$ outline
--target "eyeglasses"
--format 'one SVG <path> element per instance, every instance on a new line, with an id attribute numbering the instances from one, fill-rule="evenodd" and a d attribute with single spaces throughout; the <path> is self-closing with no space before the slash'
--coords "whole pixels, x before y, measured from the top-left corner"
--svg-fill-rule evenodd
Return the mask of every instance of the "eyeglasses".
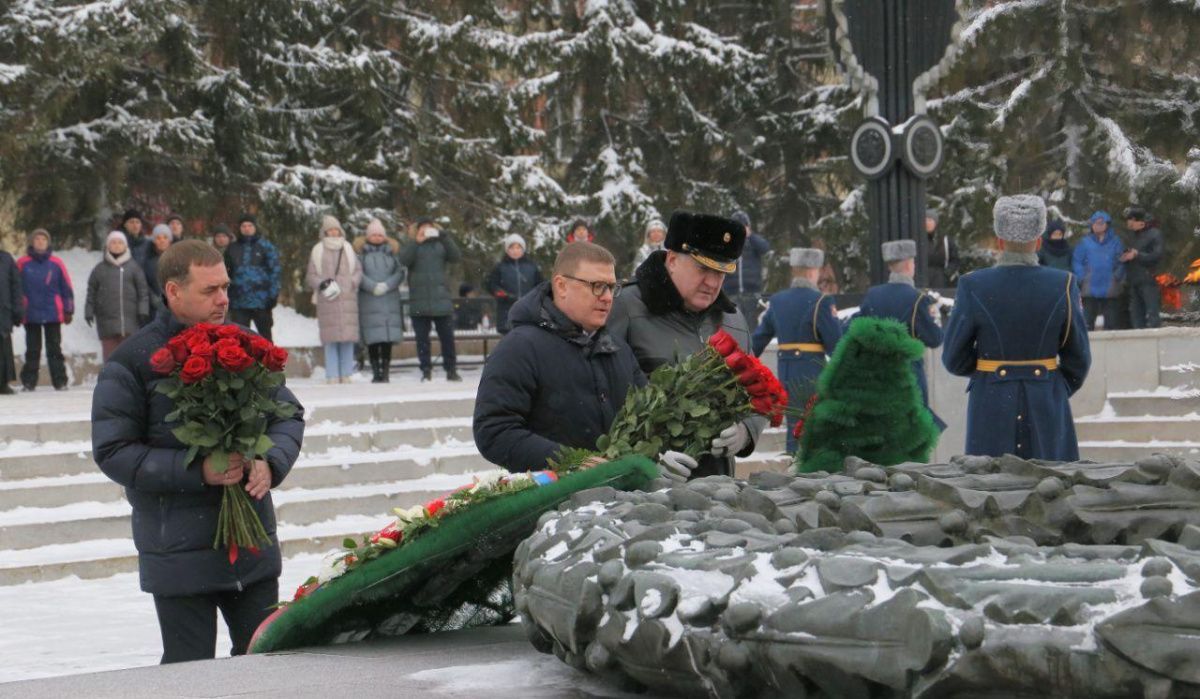
<path id="1" fill-rule="evenodd" d="M 622 288 L 621 283 L 609 283 L 602 281 L 591 281 L 572 276 L 573 275 L 562 274 L 563 277 L 579 282 L 590 285 L 592 293 L 595 297 L 600 298 L 607 292 L 611 293 L 614 299 L 618 296 Z"/>

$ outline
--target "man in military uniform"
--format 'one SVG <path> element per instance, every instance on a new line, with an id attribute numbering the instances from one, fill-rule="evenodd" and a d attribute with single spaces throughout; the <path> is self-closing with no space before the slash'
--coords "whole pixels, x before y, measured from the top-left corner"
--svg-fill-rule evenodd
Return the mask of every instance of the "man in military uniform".
<path id="1" fill-rule="evenodd" d="M 966 454 L 999 456 L 1008 453 L 1024 458 L 1075 462 L 1080 457 L 1068 398 L 1082 386 L 1092 361 L 1077 281 L 1070 273 L 1038 265 L 1036 253 L 1046 222 L 1045 204 L 1038 196 L 1001 197 L 994 206 L 994 231 L 999 240 L 1000 255 L 996 267 L 967 274 L 959 280 L 955 305 L 945 332 L 943 363 L 952 374 L 970 377 L 966 440 Z"/>
<path id="2" fill-rule="evenodd" d="M 793 277 L 790 288 L 772 295 L 761 323 L 754 332 L 752 341 L 754 354 L 760 356 L 772 339 L 778 337 L 778 377 L 788 390 L 790 406 L 803 407 L 816 389 L 816 382 L 826 363 L 826 356 L 832 353 L 842 333 L 833 297 L 819 291 L 817 284 L 824 262 L 824 252 L 818 249 L 794 248 L 789 252 Z M 793 431 L 797 416 L 791 413 L 787 417 L 787 450 L 793 454 L 797 447 Z"/>
<path id="3" fill-rule="evenodd" d="M 735 339 L 744 351 L 750 347 L 750 332 L 746 320 L 721 289 L 725 275 L 734 271 L 745 241 L 745 228 L 734 221 L 716 216 L 678 211 L 671 216 L 663 250 L 653 252 L 635 273 L 634 283 L 615 299 L 608 323 L 609 333 L 631 345 L 642 370 L 647 374 L 663 364 L 676 362 L 702 349 L 710 336 L 718 329 L 723 329 Z M 663 455 L 663 461 L 692 471 L 693 477 L 733 474 L 733 456 L 749 456 L 768 420 L 763 416 L 753 416 L 722 431 L 713 441 L 711 453 L 701 457 L 698 463 L 686 455 L 670 452 Z"/>
<path id="4" fill-rule="evenodd" d="M 908 328 L 911 336 L 922 342 L 926 347 L 935 348 L 941 345 L 944 333 L 938 322 L 939 317 L 937 304 L 931 295 L 915 288 L 914 278 L 915 272 L 916 243 L 912 240 L 896 240 L 883 243 L 882 248 L 883 261 L 889 265 L 890 275 L 888 283 L 871 287 L 862 301 L 858 315 L 896 320 Z M 927 383 L 923 357 L 913 363 L 913 369 L 925 406 L 929 407 Z M 941 431 L 947 426 L 936 414 L 931 412 L 935 423 Z"/>

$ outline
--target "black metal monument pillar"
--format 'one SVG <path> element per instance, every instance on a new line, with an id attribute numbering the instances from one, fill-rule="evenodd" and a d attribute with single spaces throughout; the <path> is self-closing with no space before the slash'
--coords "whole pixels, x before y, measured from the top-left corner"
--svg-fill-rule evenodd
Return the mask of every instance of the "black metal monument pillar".
<path id="1" fill-rule="evenodd" d="M 960 19 L 956 0 L 825 0 L 827 23 L 834 55 L 852 83 L 862 93 L 866 120 L 855 132 L 851 145 L 851 159 L 856 169 L 870 180 L 865 201 L 871 221 L 870 266 L 872 284 L 884 283 L 888 275 L 881 256 L 882 242 L 910 238 L 917 242 L 917 283 L 922 286 L 926 279 L 924 216 L 926 205 L 925 180 L 940 170 L 943 154 L 942 134 L 936 124 L 925 115 L 924 94 L 953 60 Z"/>

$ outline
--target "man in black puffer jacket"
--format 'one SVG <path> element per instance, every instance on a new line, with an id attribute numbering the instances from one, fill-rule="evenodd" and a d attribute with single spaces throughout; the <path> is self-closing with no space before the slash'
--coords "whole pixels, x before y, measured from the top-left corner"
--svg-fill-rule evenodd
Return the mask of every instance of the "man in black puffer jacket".
<path id="1" fill-rule="evenodd" d="M 171 432 L 178 425 L 165 419 L 174 409 L 173 401 L 155 390 L 160 378 L 148 364 L 153 353 L 186 327 L 201 322 L 223 324 L 228 310 L 228 278 L 221 254 L 205 242 L 187 239 L 170 247 L 159 260 L 159 274 L 169 310 L 126 340 L 103 366 L 93 397 L 92 418 L 93 454 L 103 473 L 123 487 L 132 506 L 133 538 L 138 551 L 141 588 L 153 595 L 163 640 L 163 664 L 215 657 L 217 608 L 221 610 L 229 626 L 233 655 L 244 654 L 254 631 L 277 601 L 281 561 L 270 489 L 280 484 L 299 456 L 304 429 L 301 405 L 286 387 L 278 388 L 275 398 L 298 406 L 295 418 L 270 418 L 267 433 L 275 445 L 263 459 L 250 463 L 239 461 L 223 473 L 216 473 L 205 456 L 185 463 L 187 449 Z M 257 553 L 247 551 L 230 564 L 228 550 L 212 548 L 224 486 L 243 483 L 272 543 Z"/>
<path id="2" fill-rule="evenodd" d="M 615 260 L 607 250 L 591 243 L 581 242 L 568 244 L 557 257 L 552 278 L 522 297 L 510 311 L 512 329 L 487 360 L 476 397 L 473 429 L 475 442 L 485 459 L 514 471 L 541 470 L 566 447 L 594 449 L 598 438 L 606 433 L 631 388 L 647 383 L 629 346 L 610 335 L 605 327 L 616 289 Z"/>

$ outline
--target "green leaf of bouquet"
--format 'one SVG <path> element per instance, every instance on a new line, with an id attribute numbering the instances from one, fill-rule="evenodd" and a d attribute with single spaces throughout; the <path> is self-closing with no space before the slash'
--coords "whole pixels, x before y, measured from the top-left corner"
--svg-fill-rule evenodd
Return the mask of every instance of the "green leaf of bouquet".
<path id="1" fill-rule="evenodd" d="M 343 541 L 343 547 L 347 549 L 357 549 L 358 545 L 352 538 L 345 538 Z"/>
<path id="2" fill-rule="evenodd" d="M 254 446 L 254 455 L 265 455 L 274 445 L 274 441 L 268 436 L 264 434 L 259 436 Z"/>

